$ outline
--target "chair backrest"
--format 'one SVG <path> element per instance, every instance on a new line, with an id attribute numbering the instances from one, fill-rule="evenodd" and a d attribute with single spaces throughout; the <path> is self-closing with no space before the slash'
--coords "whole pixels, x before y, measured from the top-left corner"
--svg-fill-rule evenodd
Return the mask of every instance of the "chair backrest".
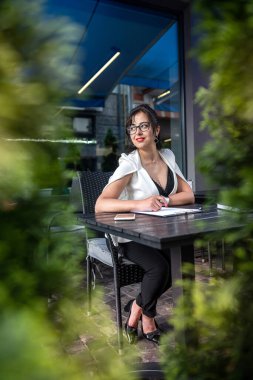
<path id="1" fill-rule="evenodd" d="M 113 172 L 97 172 L 83 171 L 79 171 L 77 174 L 79 179 L 79 183 L 82 200 L 82 212 L 86 214 L 93 214 L 95 211 L 95 204 L 98 197 L 108 182 L 109 179 Z"/>

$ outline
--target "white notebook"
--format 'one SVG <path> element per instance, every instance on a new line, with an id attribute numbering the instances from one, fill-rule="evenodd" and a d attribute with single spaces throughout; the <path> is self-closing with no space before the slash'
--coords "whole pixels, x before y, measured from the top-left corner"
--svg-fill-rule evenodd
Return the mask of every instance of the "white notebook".
<path id="1" fill-rule="evenodd" d="M 185 208 L 163 207 L 158 211 L 133 211 L 136 213 L 146 214 L 156 216 L 166 217 L 169 216 L 181 215 L 191 213 L 196 213 L 201 212 L 201 208 Z"/>

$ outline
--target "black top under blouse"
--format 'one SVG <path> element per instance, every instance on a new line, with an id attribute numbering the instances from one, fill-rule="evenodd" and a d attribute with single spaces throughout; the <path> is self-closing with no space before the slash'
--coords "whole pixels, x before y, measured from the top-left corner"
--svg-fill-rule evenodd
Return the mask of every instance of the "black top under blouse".
<path id="1" fill-rule="evenodd" d="M 162 188 L 157 182 L 152 179 L 156 186 L 159 192 L 159 196 L 160 195 L 167 197 L 170 194 L 174 187 L 174 178 L 173 173 L 169 167 L 168 168 L 167 183 L 165 189 Z"/>

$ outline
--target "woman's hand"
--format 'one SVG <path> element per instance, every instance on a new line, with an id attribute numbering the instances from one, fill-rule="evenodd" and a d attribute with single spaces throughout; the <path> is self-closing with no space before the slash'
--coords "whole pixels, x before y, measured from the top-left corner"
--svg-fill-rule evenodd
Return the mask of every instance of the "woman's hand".
<path id="1" fill-rule="evenodd" d="M 137 211 L 157 211 L 161 209 L 161 207 L 167 207 L 168 204 L 164 196 L 160 195 L 156 195 L 152 196 L 149 196 L 151 197 L 141 200 L 135 201 L 136 204 L 134 210 L 130 210 L 132 211 L 136 210 Z"/>

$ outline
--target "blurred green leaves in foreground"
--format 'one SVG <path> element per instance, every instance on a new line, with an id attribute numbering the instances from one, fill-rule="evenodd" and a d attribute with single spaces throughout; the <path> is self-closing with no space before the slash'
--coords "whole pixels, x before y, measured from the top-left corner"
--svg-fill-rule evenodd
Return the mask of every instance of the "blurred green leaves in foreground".
<path id="1" fill-rule="evenodd" d="M 245 0 L 231 1 L 220 1 L 194 0 L 199 22 L 197 32 L 200 37 L 195 54 L 210 76 L 209 87 L 198 90 L 197 101 L 202 109 L 202 128 L 207 128 L 212 138 L 203 149 L 198 159 L 199 165 L 206 178 L 219 190 L 218 202 L 246 211 L 246 212 L 227 212 L 224 222 L 234 217 L 244 225 L 238 232 L 220 233 L 215 236 L 208 236 L 209 241 L 224 239 L 226 246 L 232 253 L 234 272 L 215 276 L 206 284 L 201 283 L 185 284 L 188 296 L 175 312 L 172 323 L 179 337 L 184 327 L 190 332 L 190 340 L 188 346 L 177 343 L 173 345 L 173 336 L 169 337 L 174 349 L 170 350 L 166 344 L 163 359 L 167 379 L 187 380 L 191 379 L 212 380 L 245 380 L 253 378 L 253 330 L 252 326 L 253 316 L 253 223 L 247 212 L 253 210 L 253 78 L 252 74 L 253 60 L 253 2 Z"/>
<path id="2" fill-rule="evenodd" d="M 83 33 L 79 26 L 71 24 L 68 19 L 50 19 L 43 15 L 40 1 L 12 0 L 3 0 L 0 4 L 0 220 L 0 355 L 1 379 L 7 380 L 20 379 L 116 379 L 130 377 L 126 369 L 109 338 L 98 330 L 113 330 L 114 326 L 109 326 L 109 312 L 103 309 L 100 295 L 94 303 L 98 307 L 94 311 L 94 319 L 87 318 L 85 314 L 85 301 L 81 287 L 84 272 L 80 265 L 85 257 L 83 235 L 68 232 L 76 222 L 67 203 L 43 196 L 40 190 L 44 188 L 65 188 L 72 173 L 67 172 L 59 157 L 60 149 L 59 145 L 49 142 L 38 143 L 35 139 L 53 140 L 58 138 L 63 139 L 72 136 L 59 109 L 64 99 L 71 98 L 75 90 L 79 68 L 69 62 L 75 47 L 72 42 Z M 73 356 L 71 346 L 83 335 L 90 340 L 89 349 Z M 67 232 L 51 233 L 49 228 L 57 222 L 58 227 Z"/>

